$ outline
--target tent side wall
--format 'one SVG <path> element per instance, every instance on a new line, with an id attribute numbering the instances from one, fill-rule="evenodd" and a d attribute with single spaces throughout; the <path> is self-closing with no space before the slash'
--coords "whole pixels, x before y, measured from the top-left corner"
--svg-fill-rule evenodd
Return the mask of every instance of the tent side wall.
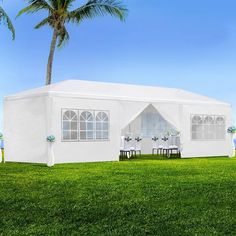
<path id="1" fill-rule="evenodd" d="M 222 156 L 232 156 L 233 151 L 232 138 L 226 131 L 228 127 L 232 125 L 232 109 L 230 105 L 209 103 L 196 103 L 186 104 L 174 103 L 160 102 L 158 103 L 148 103 L 153 105 L 157 111 L 161 114 L 164 119 L 174 126 L 177 131 L 180 131 L 181 137 L 181 153 L 183 158 L 192 157 L 199 157 Z M 225 140 L 192 140 L 191 133 L 191 115 L 216 115 L 225 117 Z M 126 127 L 121 134 L 130 133 L 135 134 L 135 132 L 140 133 L 141 120 L 136 118 L 135 120 L 130 123 L 126 123 Z M 152 144 L 149 138 L 143 138 L 142 147 L 142 153 L 151 153 L 152 148 Z M 132 104 L 127 104 L 128 108 L 126 109 L 128 110 L 132 109 Z M 136 117 L 138 114 L 136 111 Z M 141 104 L 140 106 L 145 106 Z"/>
<path id="2" fill-rule="evenodd" d="M 198 157 L 219 156 L 231 156 L 233 148 L 232 143 L 232 139 L 230 135 L 226 133 L 227 127 L 232 126 L 232 108 L 226 105 L 196 104 L 189 105 L 183 105 L 183 112 L 181 120 L 181 140 L 183 147 L 182 153 L 182 157 L 186 158 L 189 157 Z M 224 116 L 226 124 L 225 125 L 225 131 L 226 135 L 224 140 L 192 140 L 191 133 L 191 115 L 201 115 L 199 114 L 206 115 L 215 115 Z"/>
<path id="3" fill-rule="evenodd" d="M 4 98 L 4 131 L 5 153 L 5 160 L 11 162 L 18 162 L 41 163 L 46 163 L 47 161 L 46 125 L 47 121 L 46 122 L 47 97 L 46 96 L 42 97 L 31 97 L 19 99 L 12 99 Z"/>
<path id="4" fill-rule="evenodd" d="M 113 161 L 119 161 L 120 137 L 120 125 L 119 121 L 120 119 L 119 106 L 118 102 L 109 100 L 90 99 L 82 98 L 77 97 L 73 98 L 58 95 L 59 96 L 52 97 L 51 125 L 52 123 L 51 133 L 55 135 L 56 141 L 53 145 L 54 147 L 55 163 L 69 163 L 90 162 Z M 90 141 L 62 141 L 62 109 L 75 110 L 79 110 L 78 113 L 84 110 L 97 111 L 107 111 L 109 114 L 109 140 L 105 141 L 92 140 Z"/>

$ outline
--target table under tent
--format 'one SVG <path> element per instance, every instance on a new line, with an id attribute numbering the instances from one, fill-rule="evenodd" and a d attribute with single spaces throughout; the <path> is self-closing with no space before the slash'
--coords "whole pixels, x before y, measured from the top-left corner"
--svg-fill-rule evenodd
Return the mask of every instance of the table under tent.
<path id="1" fill-rule="evenodd" d="M 15 162 L 52 163 L 94 162 L 107 161 L 118 161 L 121 148 L 121 138 L 142 139 L 139 148 L 143 154 L 152 153 L 154 147 L 165 146 L 177 146 L 182 158 L 216 156 L 234 156 L 234 148 L 231 134 L 227 133 L 227 128 L 232 126 L 232 108 L 230 104 L 194 93 L 179 89 L 123 84 L 107 83 L 91 81 L 69 80 L 26 91 L 13 95 L 4 98 L 4 126 L 5 160 Z M 55 136 L 54 142 L 50 143 L 46 137 Z M 168 138 L 168 142 L 160 143 L 164 138 Z M 55 155 L 51 162 L 52 150 Z M 153 138 L 157 138 L 158 142 L 154 143 Z"/>

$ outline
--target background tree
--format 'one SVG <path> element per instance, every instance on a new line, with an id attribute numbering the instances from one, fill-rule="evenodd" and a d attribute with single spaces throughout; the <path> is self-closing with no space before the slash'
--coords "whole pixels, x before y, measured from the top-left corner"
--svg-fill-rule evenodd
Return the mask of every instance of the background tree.
<path id="1" fill-rule="evenodd" d="M 29 5 L 20 11 L 17 16 L 19 16 L 25 13 L 34 13 L 40 11 L 47 11 L 48 16 L 35 26 L 36 30 L 46 25 L 50 26 L 53 30 L 53 32 L 48 60 L 47 67 L 46 81 L 46 85 L 51 84 L 52 78 L 52 67 L 54 55 L 55 50 L 56 46 L 61 47 L 65 42 L 69 40 L 69 35 L 66 28 L 66 24 L 73 23 L 80 24 L 83 20 L 87 19 L 91 19 L 98 16 L 110 15 L 119 18 L 122 22 L 125 18 L 126 14 L 128 10 L 122 5 L 120 1 L 116 0 L 90 0 L 85 4 L 73 10 L 71 10 L 73 3 L 77 0 L 27 0 Z"/>
<path id="2" fill-rule="evenodd" d="M 2 24 L 6 25 L 11 32 L 12 34 L 12 38 L 14 41 L 15 37 L 15 30 L 12 23 L 10 19 L 2 7 L 0 5 L 0 25 Z"/>

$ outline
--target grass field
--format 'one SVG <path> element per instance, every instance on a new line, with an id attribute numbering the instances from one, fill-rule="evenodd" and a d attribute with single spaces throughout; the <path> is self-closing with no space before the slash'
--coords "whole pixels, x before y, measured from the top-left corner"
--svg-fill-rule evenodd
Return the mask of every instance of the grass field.
<path id="1" fill-rule="evenodd" d="M 143 157 L 142 159 L 112 163 L 69 164 L 56 166 L 50 169 L 43 165 L 9 163 L 0 165 L 0 235 L 117 235 L 222 235 L 236 235 L 236 159 L 222 158 L 214 158 L 163 160 L 158 160 Z"/>

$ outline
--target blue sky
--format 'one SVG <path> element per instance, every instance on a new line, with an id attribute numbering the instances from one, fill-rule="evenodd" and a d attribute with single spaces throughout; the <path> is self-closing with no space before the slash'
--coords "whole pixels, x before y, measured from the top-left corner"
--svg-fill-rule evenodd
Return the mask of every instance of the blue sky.
<path id="1" fill-rule="evenodd" d="M 69 25 L 70 41 L 65 47 L 56 52 L 54 64 L 53 82 L 69 79 L 77 79 L 132 83 L 182 88 L 231 103 L 234 108 L 234 113 L 236 118 L 236 100 L 234 94 L 234 87 L 236 76 L 236 0 L 230 0 L 177 0 L 125 0 L 125 4 L 129 9 L 129 16 L 124 24 L 111 17 L 98 18 L 91 21 L 85 21 L 79 25 Z M 2 97 L 9 94 L 13 94 L 20 91 L 44 85 L 47 59 L 52 32 L 50 27 L 34 31 L 33 26 L 43 18 L 46 14 L 25 15 L 15 20 L 16 13 L 24 6 L 26 1 L 20 0 L 4 0 L 3 6 L 11 17 L 16 29 L 16 40 L 12 43 L 10 33 L 0 24 L 0 131 L 2 127 Z M 85 2 L 77 0 L 78 4 Z"/>

